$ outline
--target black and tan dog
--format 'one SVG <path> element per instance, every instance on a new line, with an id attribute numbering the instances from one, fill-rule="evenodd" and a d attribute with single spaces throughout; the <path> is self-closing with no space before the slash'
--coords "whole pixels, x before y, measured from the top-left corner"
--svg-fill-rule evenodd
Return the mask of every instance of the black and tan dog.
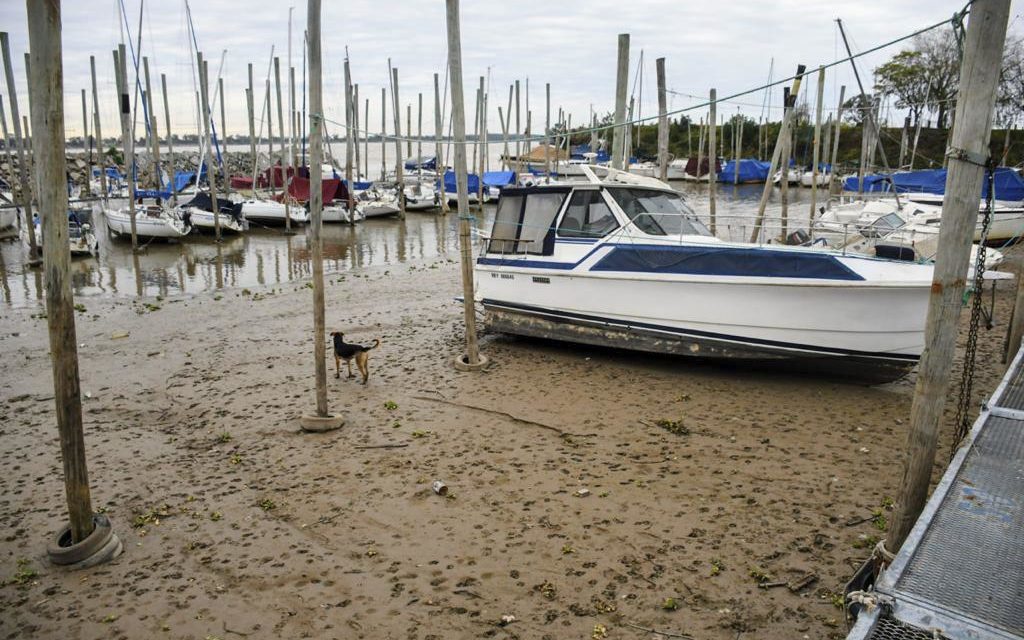
<path id="1" fill-rule="evenodd" d="M 348 367 L 348 378 L 355 377 L 351 368 L 353 358 L 362 377 L 362 384 L 366 384 L 368 379 L 368 352 L 378 347 L 380 343 L 380 339 L 375 339 L 373 346 L 365 346 L 347 343 L 343 341 L 344 334 L 340 332 L 332 332 L 333 343 L 336 365 L 336 378 L 340 378 L 340 363 L 344 359 Z"/>

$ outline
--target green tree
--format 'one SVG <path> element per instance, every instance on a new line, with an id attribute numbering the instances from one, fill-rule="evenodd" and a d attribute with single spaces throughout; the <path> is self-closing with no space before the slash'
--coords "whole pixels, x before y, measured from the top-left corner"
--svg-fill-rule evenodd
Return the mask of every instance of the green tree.
<path id="1" fill-rule="evenodd" d="M 923 54 L 918 51 L 901 51 L 890 60 L 875 70 L 875 90 L 882 95 L 895 98 L 895 107 L 908 110 L 915 126 L 919 121 L 927 101 L 929 90 L 927 75 L 922 60 Z"/>

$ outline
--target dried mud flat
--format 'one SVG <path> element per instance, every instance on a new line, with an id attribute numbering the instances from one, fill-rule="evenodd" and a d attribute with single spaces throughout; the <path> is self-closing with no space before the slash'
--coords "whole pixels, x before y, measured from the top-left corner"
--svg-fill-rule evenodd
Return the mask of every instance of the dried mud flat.
<path id="1" fill-rule="evenodd" d="M 0 579 L 0 637 L 5 638 L 577 638 L 656 638 L 649 629 L 701 639 L 841 638 L 846 630 L 834 596 L 883 531 L 888 501 L 897 487 L 914 378 L 875 388 L 836 381 L 487 335 L 481 347 L 494 363 L 485 373 L 455 373 L 448 361 L 462 349 L 457 264 L 440 260 L 331 277 L 327 290 L 328 325 L 363 343 L 384 340 L 370 360 L 370 382 L 329 378 L 329 402 L 348 419 L 342 430 L 323 434 L 300 433 L 297 417 L 313 408 L 310 289 L 300 286 L 139 301 L 85 299 L 77 323 L 93 506 L 111 516 L 126 552 L 109 565 L 70 574 L 45 561 L 46 543 L 66 517 L 44 321 L 38 308 L 0 311 Z M 981 334 L 975 399 L 991 392 L 1002 372 L 1000 355 L 1015 284 L 1001 283 L 995 309 L 1003 327 Z M 447 498 L 430 491 L 435 478 L 451 487 Z M 805 579 L 803 589 L 760 586 Z"/>

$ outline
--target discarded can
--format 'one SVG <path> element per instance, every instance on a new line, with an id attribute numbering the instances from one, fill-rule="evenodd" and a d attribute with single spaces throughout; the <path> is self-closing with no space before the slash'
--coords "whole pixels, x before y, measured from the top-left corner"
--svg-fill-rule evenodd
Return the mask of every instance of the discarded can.
<path id="1" fill-rule="evenodd" d="M 448 492 L 448 488 L 446 484 L 439 480 L 435 480 L 432 484 L 432 490 L 437 494 L 441 496 L 446 496 Z"/>

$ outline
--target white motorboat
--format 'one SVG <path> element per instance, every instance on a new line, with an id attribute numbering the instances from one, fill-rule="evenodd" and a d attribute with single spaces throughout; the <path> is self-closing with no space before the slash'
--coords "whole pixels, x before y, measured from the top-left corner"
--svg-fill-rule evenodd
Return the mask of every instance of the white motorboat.
<path id="1" fill-rule="evenodd" d="M 396 189 L 386 188 L 374 185 L 359 193 L 357 206 L 361 209 L 365 218 L 382 217 L 399 214 L 400 210 Z"/>
<path id="2" fill-rule="evenodd" d="M 476 264 L 476 298 L 486 311 L 486 323 L 494 330 L 521 335 L 662 353 L 757 360 L 800 359 L 803 364 L 826 364 L 832 373 L 846 372 L 870 380 L 891 380 L 903 374 L 918 361 L 924 346 L 925 320 L 933 270 L 932 265 L 854 255 L 806 247 L 726 242 L 712 236 L 681 197 L 664 183 L 619 171 L 591 167 L 588 182 L 506 190 L 501 197 L 489 239 Z"/>
<path id="3" fill-rule="evenodd" d="M 653 178 L 657 176 L 658 170 L 659 168 L 657 164 L 650 162 L 640 162 L 642 163 L 631 164 L 628 169 L 629 172 L 640 176 Z"/>
<path id="4" fill-rule="evenodd" d="M 880 218 L 885 217 L 895 225 L 897 217 L 901 222 L 894 229 L 913 220 L 920 224 L 932 224 L 938 227 L 942 213 L 941 200 L 936 204 L 926 204 L 920 200 L 908 200 L 901 195 L 899 207 L 894 199 L 859 201 L 836 205 L 824 212 L 813 224 L 816 236 L 822 235 L 818 232 L 848 233 L 854 228 L 868 227 Z M 993 209 L 992 219 L 986 242 L 994 244 L 1001 244 L 1015 241 L 1024 236 L 1024 208 L 1014 203 L 1001 203 L 997 201 Z M 974 238 L 974 242 L 981 242 L 986 204 L 981 202 Z"/>
<path id="5" fill-rule="evenodd" d="M 68 240 L 69 250 L 72 257 L 88 256 L 97 255 L 99 250 L 99 244 L 92 227 L 92 206 L 79 206 L 71 204 L 67 215 L 68 225 Z M 41 244 L 43 237 L 40 218 L 37 212 L 33 217 L 36 236 Z"/>
<path id="6" fill-rule="evenodd" d="M 309 213 L 305 208 L 297 204 L 287 206 L 280 202 L 270 199 L 248 199 L 241 202 L 241 216 L 248 221 L 255 221 L 265 224 L 284 224 L 287 217 L 294 224 L 306 224 L 309 220 Z"/>
<path id="7" fill-rule="evenodd" d="M 135 216 L 136 236 L 140 238 L 180 238 L 186 236 L 191 230 L 191 224 L 186 221 L 176 212 L 163 206 L 154 204 L 137 204 L 135 208 Z M 131 220 L 130 209 L 127 205 L 116 209 L 112 208 L 104 210 L 108 231 L 115 236 L 126 235 L 131 236 Z"/>
<path id="8" fill-rule="evenodd" d="M 13 228 L 17 224 L 18 214 L 18 209 L 12 206 L 10 207 L 4 207 L 0 208 L 0 230 L 5 230 Z"/>
<path id="9" fill-rule="evenodd" d="M 183 219 L 188 219 L 197 230 L 208 232 L 214 232 L 218 224 L 222 233 L 240 233 L 248 229 L 248 223 L 241 214 L 241 205 L 236 204 L 222 197 L 218 197 L 219 208 L 216 221 L 213 211 L 212 199 L 208 192 L 198 192 L 188 202 L 179 206 L 179 213 Z"/>

